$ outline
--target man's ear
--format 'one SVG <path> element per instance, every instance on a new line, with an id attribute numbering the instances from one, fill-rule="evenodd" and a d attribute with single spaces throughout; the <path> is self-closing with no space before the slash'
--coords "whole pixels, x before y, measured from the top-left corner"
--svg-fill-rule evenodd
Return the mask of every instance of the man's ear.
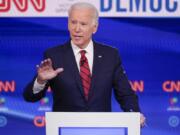
<path id="1" fill-rule="evenodd" d="M 94 35 L 97 31 L 98 27 L 98 23 L 97 22 L 94 26 L 93 33 Z"/>

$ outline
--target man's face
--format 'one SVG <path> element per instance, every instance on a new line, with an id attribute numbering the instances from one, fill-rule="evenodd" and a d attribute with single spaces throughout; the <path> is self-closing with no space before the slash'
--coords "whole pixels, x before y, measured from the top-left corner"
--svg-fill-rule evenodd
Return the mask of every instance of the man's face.
<path id="1" fill-rule="evenodd" d="M 81 48 L 84 48 L 88 44 L 92 37 L 92 34 L 96 32 L 97 28 L 97 24 L 95 24 L 93 16 L 93 11 L 89 9 L 81 8 L 83 9 L 73 9 L 70 14 L 69 16 L 68 23 L 68 29 L 70 33 L 71 38 L 74 44 Z"/>

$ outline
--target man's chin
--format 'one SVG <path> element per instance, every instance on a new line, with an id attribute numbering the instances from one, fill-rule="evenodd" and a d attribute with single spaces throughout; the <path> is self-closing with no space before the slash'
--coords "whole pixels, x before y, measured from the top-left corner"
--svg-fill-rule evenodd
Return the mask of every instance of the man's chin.
<path id="1" fill-rule="evenodd" d="M 78 41 L 73 41 L 73 43 L 77 46 L 81 48 L 83 45 L 83 43 Z"/>

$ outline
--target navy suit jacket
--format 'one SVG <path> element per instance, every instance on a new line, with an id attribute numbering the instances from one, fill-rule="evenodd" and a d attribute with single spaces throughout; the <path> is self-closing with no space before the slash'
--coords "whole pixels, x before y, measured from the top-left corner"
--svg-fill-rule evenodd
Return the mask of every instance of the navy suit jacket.
<path id="1" fill-rule="evenodd" d="M 91 112 L 111 112 L 111 102 L 112 90 L 114 89 L 115 96 L 122 109 L 125 111 L 129 111 L 131 110 L 136 111 L 140 111 L 137 97 L 135 93 L 131 88 L 129 82 L 123 69 L 121 63 L 118 50 L 109 46 L 104 45 L 94 42 L 94 58 L 93 63 L 92 78 L 88 102 L 85 98 L 78 69 L 70 42 L 68 42 L 63 45 L 61 45 L 48 49 L 44 54 L 45 58 L 49 58 L 52 60 L 54 69 L 61 67 L 64 68 L 64 71 L 48 82 L 44 90 L 37 94 L 33 94 L 33 90 L 32 90 L 35 79 L 27 85 L 24 91 L 24 97 L 26 101 L 34 102 L 39 100 L 45 96 L 46 90 L 49 85 L 52 89 L 53 97 L 53 111 L 74 112 L 82 112 L 86 111 Z"/>

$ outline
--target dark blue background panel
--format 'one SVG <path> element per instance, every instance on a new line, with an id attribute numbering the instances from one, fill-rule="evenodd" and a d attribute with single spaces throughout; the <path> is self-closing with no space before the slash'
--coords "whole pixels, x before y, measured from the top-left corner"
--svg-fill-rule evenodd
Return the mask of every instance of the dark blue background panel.
<path id="1" fill-rule="evenodd" d="M 142 129 L 142 135 L 179 135 L 180 131 L 180 73 L 179 69 L 180 65 L 180 18 L 100 18 L 99 29 L 93 38 L 97 41 L 118 48 L 120 53 L 123 65 L 126 71 L 132 87 L 138 93 L 141 109 L 147 118 L 147 126 Z M 36 73 L 36 66 L 42 59 L 42 54 L 47 48 L 61 44 L 65 42 L 69 39 L 69 33 L 67 29 L 67 18 L 0 18 L 0 134 L 5 135 L 11 135 L 12 133 L 15 135 L 45 135 L 45 124 L 44 115 L 46 111 L 51 111 L 52 99 L 51 92 L 48 92 L 46 97 L 36 103 L 28 103 L 23 100 L 22 93 L 25 86 L 33 77 Z M 112 108 L 114 112 L 122 111 L 112 95 Z"/>

